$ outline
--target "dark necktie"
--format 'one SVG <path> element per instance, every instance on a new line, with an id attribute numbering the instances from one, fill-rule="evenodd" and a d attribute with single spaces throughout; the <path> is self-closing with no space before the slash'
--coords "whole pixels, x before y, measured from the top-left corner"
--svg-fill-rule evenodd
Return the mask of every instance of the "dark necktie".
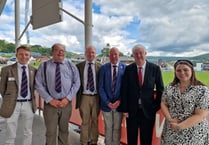
<path id="1" fill-rule="evenodd" d="M 89 63 L 88 70 L 88 75 L 87 86 L 87 90 L 91 90 L 89 91 L 93 92 L 95 88 L 94 87 L 93 73 L 91 65 L 93 64 L 91 63 Z"/>
<path id="2" fill-rule="evenodd" d="M 61 80 L 60 67 L 60 63 L 59 62 L 55 62 L 56 64 L 55 78 L 55 88 L 56 92 L 60 93 L 61 91 Z"/>
<path id="3" fill-rule="evenodd" d="M 142 86 L 142 67 L 139 67 L 138 76 L 140 89 Z"/>
<path id="4" fill-rule="evenodd" d="M 112 86 L 112 95 L 115 96 L 116 80 L 117 80 L 116 67 L 118 66 L 114 65 L 113 66 L 113 73 Z"/>
<path id="5" fill-rule="evenodd" d="M 23 72 L 22 70 L 22 75 L 21 88 L 21 96 L 25 98 L 28 94 L 28 82 L 26 72 L 25 68 L 26 70 L 26 66 L 22 66 Z"/>

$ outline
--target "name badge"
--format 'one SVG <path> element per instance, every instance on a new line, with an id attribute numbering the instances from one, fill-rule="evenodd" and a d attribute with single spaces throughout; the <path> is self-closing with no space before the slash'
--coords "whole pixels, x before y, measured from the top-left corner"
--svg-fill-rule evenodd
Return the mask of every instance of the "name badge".
<path id="1" fill-rule="evenodd" d="M 14 77 L 10 77 L 9 76 L 8 81 L 15 81 L 15 78 Z"/>

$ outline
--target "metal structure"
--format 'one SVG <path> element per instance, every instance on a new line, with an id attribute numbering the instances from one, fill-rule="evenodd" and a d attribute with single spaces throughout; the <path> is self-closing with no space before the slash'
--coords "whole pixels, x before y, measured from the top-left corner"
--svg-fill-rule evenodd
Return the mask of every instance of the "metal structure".
<path id="1" fill-rule="evenodd" d="M 60 11 L 61 10 L 65 12 L 69 15 L 71 16 L 80 22 L 84 24 L 85 34 L 85 48 L 89 45 L 93 44 L 92 43 L 92 26 L 93 28 L 92 19 L 92 0 L 85 0 L 85 9 L 84 13 L 85 17 L 85 20 L 83 21 L 78 18 L 65 10 L 64 9 L 60 7 Z M 29 40 L 29 32 L 27 32 L 27 29 L 30 24 L 31 24 L 31 20 L 28 20 L 28 16 L 29 0 L 26 0 L 25 9 L 25 28 L 21 34 L 20 33 L 20 0 L 15 0 L 15 43 L 16 47 L 18 47 L 20 43 L 20 41 L 24 33 L 26 32 L 27 42 L 27 43 L 31 42 Z M 6 2 L 6 0 L 0 0 L 0 15 L 2 11 Z M 46 10 L 47 12 L 47 9 Z"/>
<path id="2" fill-rule="evenodd" d="M 19 46 L 20 42 L 19 35 L 20 37 L 20 1 L 19 0 L 15 0 L 15 44 L 16 48 Z"/>
<path id="3" fill-rule="evenodd" d="M 0 16 L 1 14 L 3 9 L 5 5 L 7 0 L 0 0 Z"/>
<path id="4" fill-rule="evenodd" d="M 25 5 L 25 26 L 27 26 L 29 15 L 29 4 L 30 0 L 26 0 Z M 25 33 L 26 33 L 27 44 L 30 44 L 30 39 L 29 32 L 27 29 Z"/>

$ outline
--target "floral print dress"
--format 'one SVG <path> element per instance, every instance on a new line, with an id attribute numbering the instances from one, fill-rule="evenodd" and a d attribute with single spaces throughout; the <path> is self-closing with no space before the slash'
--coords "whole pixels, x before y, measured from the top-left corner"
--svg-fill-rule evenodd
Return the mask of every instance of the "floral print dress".
<path id="1" fill-rule="evenodd" d="M 162 96 L 162 102 L 166 102 L 168 106 L 169 111 L 172 117 L 172 118 L 176 118 L 182 121 L 193 115 L 196 108 L 198 109 L 202 109 L 206 110 L 209 109 L 209 89 L 205 86 L 200 85 L 196 86 L 190 86 L 182 93 L 181 93 L 179 88 L 179 84 L 172 86 L 169 84 L 165 89 Z M 198 124 L 190 128 L 184 129 L 177 132 L 171 129 L 171 128 L 168 121 L 166 119 L 164 126 L 161 139 L 161 145 L 209 145 L 209 136 L 208 131 L 209 133 L 208 123 L 207 119 L 204 119 Z"/>

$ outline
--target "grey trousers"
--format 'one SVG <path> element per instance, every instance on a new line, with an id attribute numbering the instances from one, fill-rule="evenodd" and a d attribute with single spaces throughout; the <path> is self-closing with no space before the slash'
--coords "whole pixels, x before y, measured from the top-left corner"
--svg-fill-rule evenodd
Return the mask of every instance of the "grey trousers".
<path id="1" fill-rule="evenodd" d="M 113 110 L 109 112 L 104 112 L 104 111 L 102 112 L 103 114 L 105 126 L 105 145 L 120 145 L 121 131 L 122 115 L 122 113 L 115 110 Z"/>

